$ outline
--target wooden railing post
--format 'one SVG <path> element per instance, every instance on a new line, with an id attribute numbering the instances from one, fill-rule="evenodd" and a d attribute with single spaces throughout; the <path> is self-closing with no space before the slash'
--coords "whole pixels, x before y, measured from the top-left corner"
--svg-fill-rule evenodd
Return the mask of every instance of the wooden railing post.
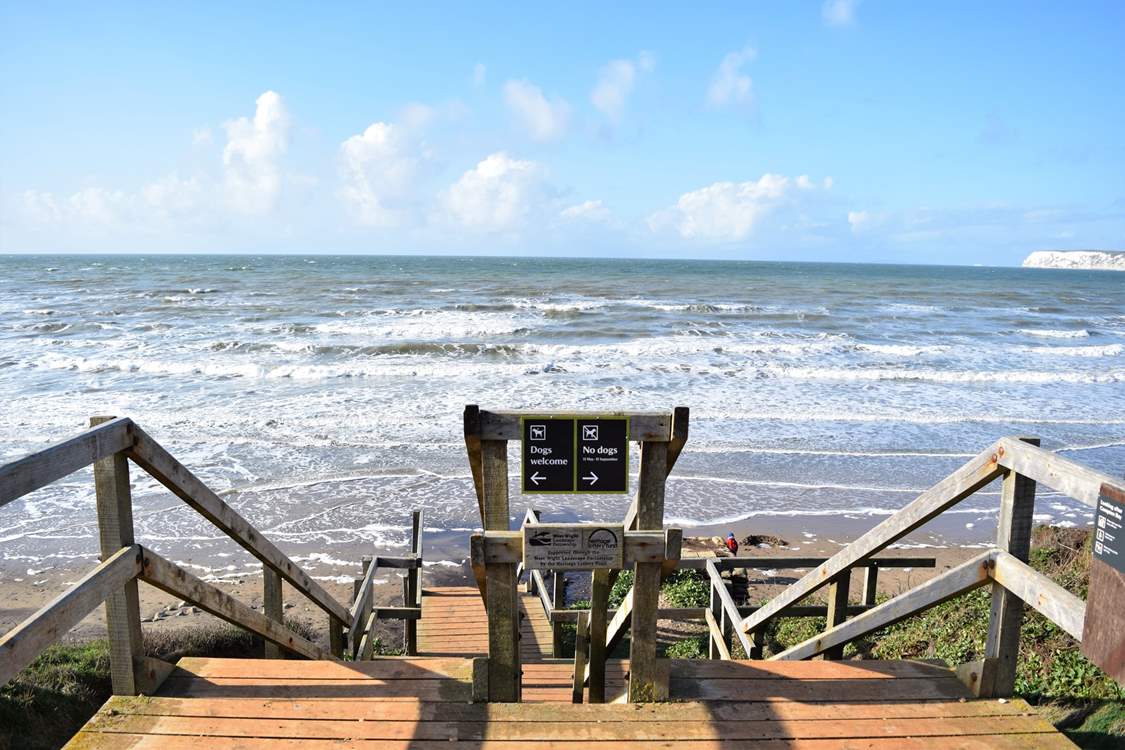
<path id="1" fill-rule="evenodd" d="M 724 613 L 715 583 L 711 580 L 709 589 L 710 595 L 710 601 L 709 608 L 712 614 L 714 621 L 718 624 L 720 632 L 724 631 L 726 626 Z M 709 637 L 708 642 L 708 658 L 713 660 L 721 658 L 721 651 L 719 647 L 716 643 L 714 637 Z"/>
<path id="2" fill-rule="evenodd" d="M 112 690 L 115 695 L 137 695 L 145 685 L 144 652 L 140 618 L 137 582 L 135 578 L 128 581 L 118 590 L 109 595 L 105 603 L 110 657 Z M 128 461 L 124 453 L 118 452 L 94 462 L 94 475 L 100 544 L 100 558 L 103 562 L 123 548 L 134 544 L 134 535 Z M 90 427 L 110 421 L 114 417 L 91 417 Z"/>
<path id="3" fill-rule="evenodd" d="M 871 564 L 864 568 L 863 579 L 863 593 L 862 604 L 867 607 L 874 607 L 877 602 L 878 561 L 870 560 Z"/>
<path id="4" fill-rule="evenodd" d="M 263 566 L 263 609 L 265 616 L 279 624 L 283 624 L 283 599 L 282 588 L 283 582 L 280 575 L 276 570 Z M 283 653 L 279 646 L 269 641 L 264 641 L 264 657 L 268 659 L 283 658 Z"/>
<path id="5" fill-rule="evenodd" d="M 656 637 L 662 563 L 638 563 L 634 564 L 633 607 L 631 626 L 629 696 L 629 702 L 649 702 L 661 700 L 667 691 L 657 659 Z M 637 525 L 639 530 L 661 530 L 663 526 L 669 443 L 665 442 L 645 441 L 641 443 L 641 458 L 639 474 Z"/>
<path id="6" fill-rule="evenodd" d="M 557 611 L 565 608 L 565 602 L 566 580 L 564 571 L 554 571 L 552 587 L 552 615 Z M 561 658 L 563 647 L 563 631 L 561 622 L 552 617 L 552 658 Z"/>
<path id="7" fill-rule="evenodd" d="M 847 610 L 850 588 L 851 568 L 845 570 L 832 579 L 828 587 L 828 607 L 826 621 L 826 630 L 841 624 L 847 619 Z M 842 659 L 844 646 L 842 644 L 825 650 L 823 658 L 827 660 L 837 660 Z"/>
<path id="8" fill-rule="evenodd" d="M 421 594 L 423 563 L 423 546 L 422 541 L 424 516 L 422 511 L 418 510 L 412 512 L 412 538 L 411 551 L 414 556 L 418 567 L 408 570 L 404 578 L 404 607 L 419 607 Z M 412 656 L 417 654 L 417 620 L 409 619 L 404 621 L 404 647 L 406 654 Z"/>
<path id="9" fill-rule="evenodd" d="M 608 600 L 611 587 L 611 571 L 604 569 L 597 569 L 591 573 L 591 589 L 590 614 L 588 626 L 589 696 L 589 703 L 605 703 L 605 669 L 607 656 L 607 620 Z"/>
<path id="10" fill-rule="evenodd" d="M 1019 597 L 1007 591 L 997 583 L 993 583 L 989 627 L 985 650 L 985 659 L 997 659 L 992 683 L 982 682 L 981 697 L 1008 697 L 1012 695 L 1015 683 L 1020 632 L 1023 616 L 1023 603 Z M 1029 558 L 1036 486 L 1035 481 L 1010 469 L 1003 479 L 996 546 L 1025 563 Z M 1038 447 L 1039 439 L 1032 437 L 1022 437 L 1022 441 Z"/>
<path id="11" fill-rule="evenodd" d="M 519 613 L 516 586 L 516 563 L 486 563 L 486 610 L 488 614 L 489 635 L 488 689 L 490 702 L 519 702 L 521 694 L 521 672 L 519 638 Z M 510 526 L 508 483 L 507 440 L 481 440 L 484 529 L 508 531 Z"/>

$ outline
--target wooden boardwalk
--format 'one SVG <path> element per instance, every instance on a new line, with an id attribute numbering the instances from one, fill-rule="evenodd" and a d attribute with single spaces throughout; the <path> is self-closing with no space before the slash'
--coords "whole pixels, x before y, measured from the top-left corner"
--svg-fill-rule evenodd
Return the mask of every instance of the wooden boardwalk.
<path id="1" fill-rule="evenodd" d="M 488 654 L 488 622 L 481 595 L 476 587 L 424 588 L 422 602 L 422 618 L 418 623 L 418 655 L 433 656 L 457 656 L 484 655 Z M 543 661 L 552 657 L 552 630 L 538 598 L 520 593 L 518 597 L 521 617 L 520 640 L 521 656 L 524 663 Z"/>
<path id="2" fill-rule="evenodd" d="M 154 697 L 112 698 L 67 747 L 76 748 L 128 748 L 281 750 L 334 748 L 406 749 L 531 748 L 577 749 L 598 741 L 604 747 L 666 747 L 673 741 L 680 750 L 759 748 L 910 750 L 926 748 L 1065 748 L 1073 746 L 1022 701 L 974 701 L 948 669 L 915 662 L 787 662 L 675 661 L 672 665 L 672 702 L 660 704 L 470 704 L 471 659 L 429 657 L 350 662 L 184 658 Z M 569 664 L 559 662 L 527 665 L 535 680 L 569 682 Z"/>

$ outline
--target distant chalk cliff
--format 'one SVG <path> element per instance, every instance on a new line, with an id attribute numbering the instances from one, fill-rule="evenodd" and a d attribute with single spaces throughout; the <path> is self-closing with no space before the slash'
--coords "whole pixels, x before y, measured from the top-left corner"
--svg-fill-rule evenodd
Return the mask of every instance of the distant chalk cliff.
<path id="1" fill-rule="evenodd" d="M 1102 251 L 1084 250 L 1082 251 L 1040 251 L 1032 252 L 1022 263 L 1023 267 L 1066 269 L 1108 270 L 1125 271 L 1125 252 L 1117 251 Z"/>

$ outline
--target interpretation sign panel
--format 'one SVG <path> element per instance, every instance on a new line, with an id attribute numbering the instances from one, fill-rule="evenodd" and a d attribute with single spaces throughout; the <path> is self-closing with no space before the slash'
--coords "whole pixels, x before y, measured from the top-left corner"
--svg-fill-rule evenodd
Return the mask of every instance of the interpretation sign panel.
<path id="1" fill-rule="evenodd" d="M 1084 655 L 1119 682 L 1125 685 L 1125 557 L 1125 492 L 1114 486 L 1104 483 L 1101 488 L 1093 530 L 1093 548 L 1081 650 Z"/>
<path id="2" fill-rule="evenodd" d="M 580 417 L 556 415 L 526 416 L 521 418 L 522 458 L 521 462 L 522 490 L 524 494 L 577 493 L 593 494 L 598 493 L 609 494 L 624 493 L 628 490 L 629 426 L 627 417 L 593 415 Z"/>
<path id="3" fill-rule="evenodd" d="M 529 524 L 524 526 L 523 554 L 525 568 L 532 569 L 572 570 L 607 569 L 620 569 L 624 567 L 624 529 L 623 525 L 609 526 L 597 524 Z"/>

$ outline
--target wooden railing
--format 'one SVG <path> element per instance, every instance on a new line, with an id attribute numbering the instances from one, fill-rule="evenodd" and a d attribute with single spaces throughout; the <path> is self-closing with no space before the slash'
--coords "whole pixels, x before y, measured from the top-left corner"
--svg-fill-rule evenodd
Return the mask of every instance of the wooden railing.
<path id="1" fill-rule="evenodd" d="M 384 556 L 366 557 L 362 559 L 363 577 L 354 581 L 349 631 L 353 658 L 371 659 L 373 655 L 376 623 L 379 619 L 388 620 L 402 620 L 404 624 L 404 650 L 407 655 L 417 655 L 417 622 L 421 617 L 421 579 L 423 564 L 422 532 L 423 526 L 423 511 L 413 511 L 412 519 L 411 554 L 399 557 Z M 390 569 L 403 569 L 407 572 L 403 577 L 403 602 L 401 607 L 374 607 L 374 580 L 379 567 Z"/>
<path id="2" fill-rule="evenodd" d="M 101 563 L 69 589 L 0 638 L 0 684 L 4 684 L 97 607 L 105 601 L 113 692 L 121 696 L 153 691 L 171 669 L 171 665 L 145 656 L 141 635 L 137 581 L 144 581 L 213 615 L 256 634 L 280 650 L 312 659 L 337 659 L 343 656 L 347 626 L 356 645 L 371 629 L 357 626 L 357 607 L 346 608 L 129 418 L 95 417 L 89 429 L 80 435 L 0 467 L 0 507 L 93 463 Z M 264 567 L 264 615 L 135 542 L 129 472 L 130 460 L 258 559 Z M 281 580 L 285 581 L 329 615 L 329 650 L 324 649 L 287 628 L 282 621 Z M 407 558 L 379 558 L 384 567 L 408 567 L 412 596 L 420 594 L 421 549 L 420 516 L 416 516 L 413 554 Z M 398 615 L 412 618 L 421 605 L 416 602 Z M 369 578 L 363 592 L 370 603 Z"/>
<path id="3" fill-rule="evenodd" d="M 1027 565 L 1037 483 L 1096 508 L 1100 494 L 1121 496 L 1125 483 L 1039 447 L 1037 438 L 1006 438 L 999 440 L 910 503 L 795 582 L 768 603 L 742 619 L 735 628 L 739 634 L 752 634 L 823 586 L 841 581 L 848 571 L 1000 477 L 1002 481 L 997 544 L 964 563 L 849 620 L 830 621 L 824 632 L 770 658 L 777 659 L 803 659 L 840 650 L 848 643 L 968 591 L 992 584 L 992 604 L 984 658 L 963 671 L 975 676 L 972 686 L 979 695 L 1003 697 L 1013 692 L 1023 604 L 1029 605 L 1081 642 L 1087 604 Z"/>

